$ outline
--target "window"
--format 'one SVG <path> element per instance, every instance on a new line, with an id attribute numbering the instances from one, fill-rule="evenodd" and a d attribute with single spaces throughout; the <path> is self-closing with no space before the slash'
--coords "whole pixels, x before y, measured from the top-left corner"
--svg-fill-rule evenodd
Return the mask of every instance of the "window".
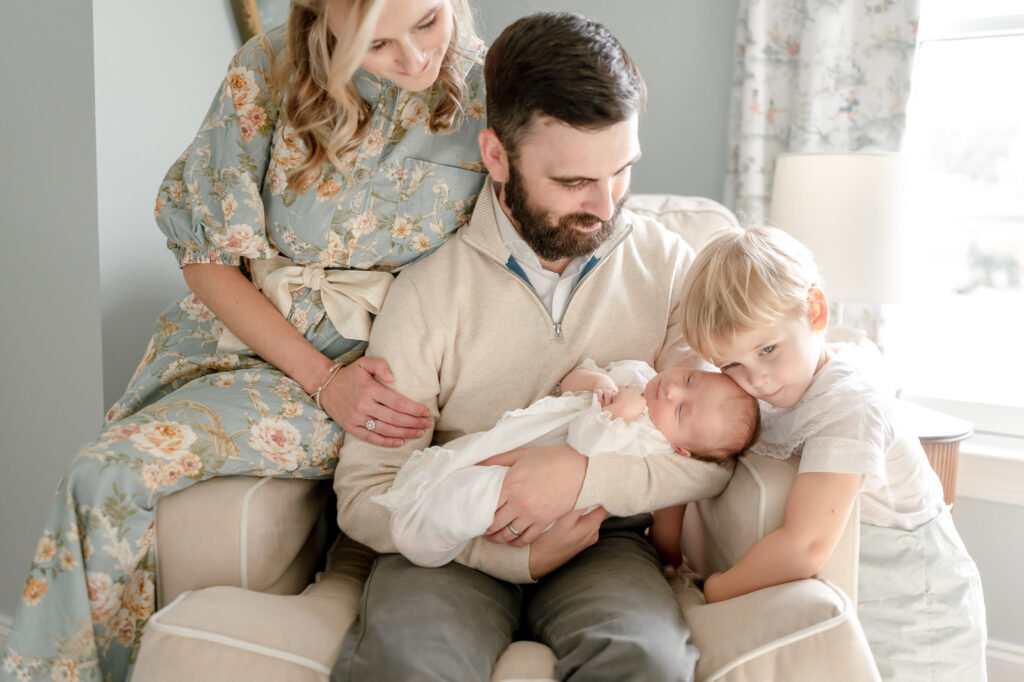
<path id="1" fill-rule="evenodd" d="M 905 395 L 974 422 L 978 431 L 1024 437 L 1024 85 L 1024 7 L 1019 0 L 924 0 L 903 149 L 911 165 L 912 186 L 910 212 L 916 253 L 907 255 L 908 276 L 929 294 L 892 311 L 887 354 L 900 373 Z"/>

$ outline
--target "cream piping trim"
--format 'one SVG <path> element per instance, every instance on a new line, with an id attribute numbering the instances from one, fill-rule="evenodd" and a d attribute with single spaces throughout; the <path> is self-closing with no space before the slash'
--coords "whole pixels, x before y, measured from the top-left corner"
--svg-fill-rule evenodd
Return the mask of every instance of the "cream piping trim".
<path id="1" fill-rule="evenodd" d="M 720 679 L 726 674 L 744 663 L 754 659 L 769 651 L 776 649 L 836 627 L 849 620 L 852 612 L 852 605 L 847 596 L 843 591 L 827 580 L 819 579 L 837 594 L 842 602 L 843 606 L 841 613 L 830 619 L 813 625 L 780 638 L 749 651 L 717 670 L 706 678 L 706 682 L 713 682 Z"/>
<path id="2" fill-rule="evenodd" d="M 759 540 L 765 536 L 766 512 L 766 486 L 763 479 L 752 464 L 751 465 L 743 455 L 738 459 L 746 468 L 759 489 L 758 504 L 758 523 L 757 536 Z"/>
<path id="3" fill-rule="evenodd" d="M 240 537 L 239 546 L 240 550 L 239 565 L 240 586 L 245 589 L 249 589 L 247 565 L 248 565 L 248 515 L 250 502 L 256 491 L 270 481 L 272 477 L 264 477 L 245 492 L 242 501 L 240 513 Z"/>
<path id="4" fill-rule="evenodd" d="M 173 602 L 150 617 L 148 623 L 154 630 L 181 637 L 220 644 L 298 665 L 329 676 L 331 669 L 309 658 L 231 637 L 192 628 L 165 624 L 159 620 L 161 616 L 172 609 L 186 597 L 193 593 L 189 591 L 181 594 Z"/>

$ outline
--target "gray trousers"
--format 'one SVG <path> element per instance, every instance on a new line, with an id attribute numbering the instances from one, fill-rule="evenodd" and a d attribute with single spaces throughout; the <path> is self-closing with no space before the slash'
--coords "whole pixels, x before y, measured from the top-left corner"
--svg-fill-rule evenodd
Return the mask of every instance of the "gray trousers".
<path id="1" fill-rule="evenodd" d="M 692 680 L 698 654 L 690 639 L 690 632 L 662 572 L 657 554 L 646 538 L 636 531 L 602 529 L 600 540 L 559 569 L 531 585 L 514 585 L 453 562 L 440 568 L 417 567 L 398 554 L 382 554 L 374 564 L 363 593 L 358 617 L 347 633 L 331 675 L 331 682 L 442 680 L 448 682 L 487 682 L 497 658 L 514 639 L 530 639 L 549 645 L 557 656 L 556 677 L 560 680 L 642 680 L 646 682 Z"/>

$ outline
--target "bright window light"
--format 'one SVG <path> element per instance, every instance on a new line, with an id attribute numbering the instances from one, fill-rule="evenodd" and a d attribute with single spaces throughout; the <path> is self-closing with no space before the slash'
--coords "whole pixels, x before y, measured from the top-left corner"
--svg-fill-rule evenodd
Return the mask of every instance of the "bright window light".
<path id="1" fill-rule="evenodd" d="M 914 252 L 907 255 L 908 277 L 917 283 L 917 296 L 891 313 L 889 360 L 899 369 L 905 394 L 936 400 L 933 405 L 972 419 L 980 431 L 1024 436 L 1024 86 L 1024 6 L 1017 0 L 923 0 L 920 41 L 914 68 L 904 147 L 911 169 L 912 184 L 908 217 L 916 234 Z"/>

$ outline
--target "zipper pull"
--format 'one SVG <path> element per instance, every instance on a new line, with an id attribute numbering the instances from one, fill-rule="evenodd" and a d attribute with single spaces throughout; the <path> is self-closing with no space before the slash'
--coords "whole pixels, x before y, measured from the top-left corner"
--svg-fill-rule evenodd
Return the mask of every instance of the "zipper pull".
<path id="1" fill-rule="evenodd" d="M 563 341 L 562 327 L 560 322 L 556 322 L 554 325 L 554 337 L 556 341 Z"/>

